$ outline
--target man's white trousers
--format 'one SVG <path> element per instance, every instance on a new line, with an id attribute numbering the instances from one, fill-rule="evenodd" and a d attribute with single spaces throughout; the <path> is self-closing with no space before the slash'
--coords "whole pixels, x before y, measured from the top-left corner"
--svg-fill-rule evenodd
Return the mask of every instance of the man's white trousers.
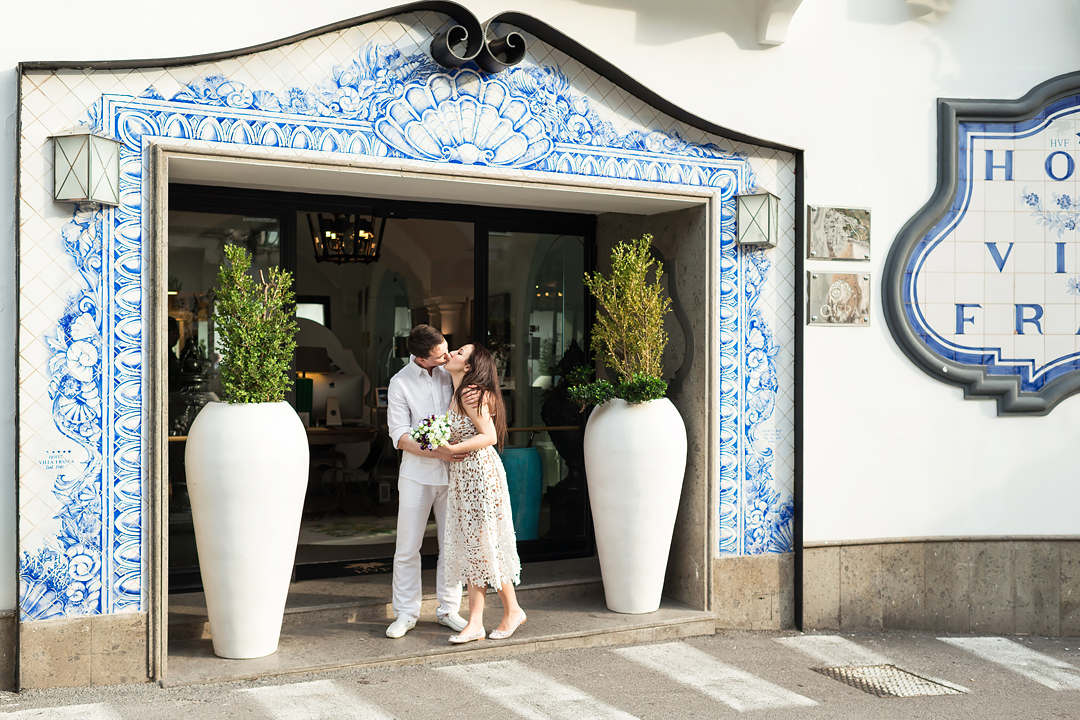
<path id="1" fill-rule="evenodd" d="M 392 604 L 396 617 L 408 616 L 417 619 L 420 615 L 422 596 L 420 552 L 429 518 L 433 507 L 436 521 L 439 552 L 436 574 L 436 590 L 439 601 L 438 614 L 458 613 L 461 601 L 461 587 L 459 583 L 447 583 L 444 574 L 444 564 L 442 552 L 448 489 L 447 485 L 427 485 L 405 478 L 398 478 L 399 499 L 396 546 L 393 565 L 392 588 Z"/>

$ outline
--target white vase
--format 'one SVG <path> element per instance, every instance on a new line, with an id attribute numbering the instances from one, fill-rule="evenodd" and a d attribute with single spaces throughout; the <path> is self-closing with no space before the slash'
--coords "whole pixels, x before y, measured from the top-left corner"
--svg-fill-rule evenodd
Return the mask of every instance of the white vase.
<path id="1" fill-rule="evenodd" d="M 239 404 L 210 402 L 201 410 L 189 430 L 185 454 L 187 481 L 214 652 L 225 658 L 256 658 L 276 652 L 295 554 L 308 476 L 309 453 L 306 432 L 295 410 L 287 402 Z"/>
<path id="2" fill-rule="evenodd" d="M 659 608 L 671 542 L 685 470 L 687 446 L 685 426 L 675 406 L 667 398 L 633 404 L 620 399 L 609 400 L 592 411 L 586 427 L 584 445 L 588 490 L 606 603 L 610 610 L 622 613 L 648 613 Z"/>

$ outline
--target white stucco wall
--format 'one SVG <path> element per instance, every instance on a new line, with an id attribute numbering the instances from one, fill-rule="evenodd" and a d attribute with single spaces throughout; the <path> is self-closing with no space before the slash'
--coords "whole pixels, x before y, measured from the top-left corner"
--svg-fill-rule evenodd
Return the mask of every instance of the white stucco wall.
<path id="1" fill-rule="evenodd" d="M 873 208 L 873 259 L 859 268 L 874 272 L 873 317 L 870 329 L 807 328 L 805 352 L 804 537 L 806 541 L 933 535 L 1076 534 L 1080 487 L 1071 463 L 1080 417 L 1080 397 L 1068 399 L 1046 418 L 995 418 L 993 403 L 964 401 L 959 390 L 926 377 L 900 354 L 883 322 L 878 281 L 888 246 L 901 224 L 926 200 L 934 185 L 935 97 L 1014 97 L 1053 75 L 1080 68 L 1080 1 L 1042 0 L 1019 7 L 1009 0 L 959 2 L 941 17 L 916 17 L 901 0 L 806 0 L 796 14 L 785 45 L 763 49 L 755 42 L 756 2 L 715 4 L 698 0 L 608 2 L 603 0 L 544 0 L 529 11 L 579 41 L 670 100 L 703 117 L 736 130 L 806 148 L 806 202 Z M 14 274 L 15 64 L 21 60 L 165 57 L 230 49 L 271 40 L 382 7 L 388 0 L 325 0 L 296 13 L 294 3 L 273 0 L 224 3 L 194 0 L 180 13 L 104 0 L 95 4 L 59 3 L 20 4 L 6 12 L 0 43 L 0 339 L 0 437 L 0 609 L 14 607 L 14 336 Z M 514 6 L 501 0 L 465 0 L 481 19 Z"/>

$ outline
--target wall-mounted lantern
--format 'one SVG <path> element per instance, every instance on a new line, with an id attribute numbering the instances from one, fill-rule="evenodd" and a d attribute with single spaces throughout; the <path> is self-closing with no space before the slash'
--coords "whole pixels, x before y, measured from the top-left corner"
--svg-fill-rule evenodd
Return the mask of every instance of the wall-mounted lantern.
<path id="1" fill-rule="evenodd" d="M 119 205 L 119 151 L 120 143 L 112 139 L 93 134 L 85 129 L 79 129 L 52 137 L 54 152 L 54 199 L 59 201 L 78 202 L 90 202 L 114 206 Z"/>
<path id="2" fill-rule="evenodd" d="M 779 218 L 779 198 L 766 190 L 757 193 L 737 196 L 737 242 L 741 245 L 770 248 L 777 246 Z"/>

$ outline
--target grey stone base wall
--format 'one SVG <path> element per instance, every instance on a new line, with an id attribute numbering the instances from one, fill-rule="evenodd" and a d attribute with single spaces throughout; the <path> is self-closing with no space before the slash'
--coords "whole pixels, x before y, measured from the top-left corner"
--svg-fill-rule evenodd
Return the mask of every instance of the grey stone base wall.
<path id="1" fill-rule="evenodd" d="M 24 622 L 19 625 L 19 646 L 18 683 L 20 689 L 67 687 L 143 682 L 148 680 L 147 617 L 146 613 L 134 613 Z"/>
<path id="2" fill-rule="evenodd" d="M 1064 636 L 1080 635 L 1080 540 L 984 539 L 963 539 L 835 545 L 804 548 L 803 570 L 803 624 L 805 630 L 822 629 L 860 630 L 911 629 L 948 632 Z"/>
<path id="3" fill-rule="evenodd" d="M 790 553 L 780 554 L 771 553 L 763 555 L 716 558 L 713 562 L 712 603 L 718 628 L 762 630 L 788 629 L 794 627 L 794 555 Z"/>
<path id="4" fill-rule="evenodd" d="M 0 615 L 0 690 L 9 691 L 16 689 L 15 677 L 16 661 L 16 620 L 13 612 Z"/>

